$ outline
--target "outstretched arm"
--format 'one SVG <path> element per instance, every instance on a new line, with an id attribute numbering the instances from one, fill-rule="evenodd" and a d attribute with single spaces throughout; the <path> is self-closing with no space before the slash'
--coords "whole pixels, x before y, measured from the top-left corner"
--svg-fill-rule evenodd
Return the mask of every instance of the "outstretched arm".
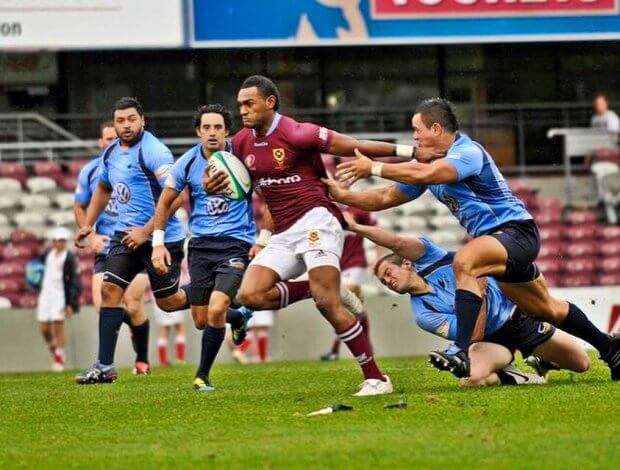
<path id="1" fill-rule="evenodd" d="M 374 162 L 360 151 L 355 149 L 356 159 L 339 164 L 336 176 L 341 182 L 349 185 L 359 179 L 375 176 L 410 185 L 427 185 L 452 183 L 459 180 L 459 175 L 454 165 L 447 161 L 438 159 L 430 163 L 421 163 L 414 161 L 399 163 L 382 163 Z"/>
<path id="2" fill-rule="evenodd" d="M 387 230 L 381 228 L 377 226 L 373 226 L 357 224 L 353 218 L 348 214 L 344 214 L 348 224 L 347 229 L 356 233 L 368 239 L 374 243 L 389 249 L 398 255 L 409 260 L 414 261 L 424 255 L 426 250 L 424 244 L 419 238 L 413 237 L 407 237 L 399 236 Z"/>
<path id="3" fill-rule="evenodd" d="M 398 206 L 410 201 L 415 198 L 408 195 L 399 190 L 395 184 L 391 184 L 375 189 L 363 191 L 353 191 L 347 190 L 338 185 L 334 180 L 328 179 L 321 180 L 326 184 L 331 198 L 335 201 L 345 205 L 359 208 L 368 211 L 377 211 Z"/>
<path id="4" fill-rule="evenodd" d="M 353 156 L 356 149 L 370 157 L 386 157 L 397 156 L 405 158 L 413 158 L 415 152 L 413 146 L 388 143 L 379 141 L 359 140 L 349 136 L 335 132 L 333 132 L 331 141 L 327 153 L 339 156 Z"/>

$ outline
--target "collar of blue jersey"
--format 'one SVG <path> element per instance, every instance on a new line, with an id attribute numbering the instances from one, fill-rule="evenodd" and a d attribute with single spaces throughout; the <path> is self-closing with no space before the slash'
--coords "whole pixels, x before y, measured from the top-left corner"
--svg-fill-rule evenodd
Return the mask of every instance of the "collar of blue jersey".
<path id="1" fill-rule="evenodd" d="M 274 116 L 274 118 L 270 127 L 265 135 L 259 138 L 263 138 L 267 137 L 273 133 L 277 127 L 282 117 L 282 115 L 276 112 Z M 254 137 L 257 137 L 255 130 L 254 129 L 252 130 Z"/>
<path id="2" fill-rule="evenodd" d="M 204 154 L 202 146 L 202 142 L 196 146 L 197 150 L 196 151 L 197 155 L 201 157 L 206 160 L 207 158 Z M 224 151 L 231 153 L 232 153 L 232 144 L 227 140 L 225 143 L 225 147 Z"/>

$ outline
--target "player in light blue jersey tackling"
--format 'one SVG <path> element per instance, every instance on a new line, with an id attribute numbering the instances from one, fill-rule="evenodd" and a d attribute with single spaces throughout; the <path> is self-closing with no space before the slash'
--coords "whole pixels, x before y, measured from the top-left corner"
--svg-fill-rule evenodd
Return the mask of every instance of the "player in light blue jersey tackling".
<path id="1" fill-rule="evenodd" d="M 501 289 L 523 312 L 535 318 L 546 321 L 594 346 L 610 368 L 612 380 L 620 380 L 620 338 L 614 338 L 599 330 L 576 305 L 550 296 L 543 276 L 534 263 L 540 248 L 540 239 L 537 226 L 521 201 L 513 195 L 488 152 L 479 144 L 458 131 L 458 121 L 450 103 L 439 98 L 424 101 L 418 107 L 412 119 L 413 137 L 417 145 L 415 156 L 418 161 L 393 164 L 373 162 L 358 152 L 356 159 L 339 165 L 338 177 L 348 185 L 357 179 L 375 175 L 398 182 L 376 190 L 358 192 L 344 191 L 328 180 L 332 197 L 341 203 L 372 211 L 396 206 L 417 198 L 427 190 L 448 207 L 473 239 L 458 250 L 452 263 L 456 279 L 455 309 L 459 318 L 456 339 L 458 347 L 467 351 L 483 300 L 478 278 L 492 276 L 498 281 Z M 396 154 L 403 155 L 409 153 L 401 150 Z"/>
<path id="2" fill-rule="evenodd" d="M 148 372 L 148 355 L 149 321 L 144 311 L 143 301 L 145 289 L 148 285 L 148 280 L 145 274 L 138 274 L 127 289 L 123 299 L 127 313 L 124 320 L 131 330 L 132 342 L 136 352 L 135 374 L 142 374 Z M 95 252 L 95 258 L 94 271 L 92 279 L 92 290 L 93 302 L 98 313 L 101 306 L 101 290 L 105 267 L 105 261 L 109 248 L 109 241 L 113 234 L 118 214 L 116 206 L 115 194 L 112 194 L 108 204 L 96 222 L 95 230 L 87 238 L 89 244 Z M 74 216 L 78 227 L 85 225 L 87 208 L 98 183 L 101 172 L 101 166 L 102 156 L 92 159 L 79 173 L 77 185 L 74 196 Z M 115 141 L 117 137 L 113 122 L 109 121 L 100 125 L 100 137 L 98 141 L 99 148 L 103 150 Z"/>
<path id="3" fill-rule="evenodd" d="M 75 240 L 77 246 L 93 232 L 93 226 L 108 204 L 111 196 L 114 191 L 118 215 L 105 264 L 104 280 L 102 286 L 102 305 L 99 318 L 99 349 L 97 362 L 76 376 L 76 381 L 82 384 L 112 382 L 118 377 L 113 366 L 117 337 L 125 312 L 122 302 L 125 291 L 137 274 L 146 269 L 157 305 L 165 311 L 183 310 L 188 307 L 188 297 L 184 290 L 179 290 L 180 265 L 183 257 L 184 228 L 176 218 L 172 217 L 166 227 L 165 240 L 172 255 L 172 267 L 166 275 L 159 275 L 151 264 L 151 246 L 148 242 L 152 232 L 155 207 L 165 180 L 174 161 L 171 153 L 155 136 L 144 130 L 144 114 L 141 106 L 135 98 L 122 98 L 114 105 L 113 122 L 119 138 L 103 152 L 100 178 L 88 208 L 85 222 L 76 235 Z M 177 198 L 173 211 L 182 204 L 182 198 Z"/>
<path id="4" fill-rule="evenodd" d="M 453 373 L 462 378 L 461 383 L 466 386 L 479 386 L 501 384 L 545 383 L 543 377 L 522 373 L 511 365 L 515 350 L 519 349 L 524 358 L 533 355 L 536 359 L 541 373 L 542 369 L 560 368 L 582 373 L 590 367 L 587 354 L 571 336 L 546 323 L 537 321 L 523 314 L 503 293 L 494 279 L 484 277 L 477 280 L 483 299 L 480 316 L 473 333 L 472 343 L 469 347 L 470 369 L 469 377 L 464 367 L 466 363 L 457 356 L 436 352 L 431 355 L 436 365 L 454 368 Z M 454 308 L 456 279 L 452 266 L 454 252 L 448 252 L 424 238 L 402 237 L 375 226 L 361 225 L 350 219 L 348 229 L 361 235 L 377 244 L 394 251 L 376 261 L 374 273 L 384 285 L 396 293 L 411 295 L 411 307 L 417 324 L 424 330 L 448 339 L 455 340 L 457 335 L 458 321 Z"/>
<path id="5" fill-rule="evenodd" d="M 251 312 L 243 307 L 239 310 L 230 309 L 230 305 L 236 294 L 249 261 L 248 255 L 254 244 L 255 228 L 250 193 L 245 199 L 237 201 L 205 192 L 203 182 L 210 158 L 214 153 L 228 149 L 227 138 L 232 122 L 232 114 L 220 105 L 215 104 L 200 107 L 194 119 L 194 128 L 201 142 L 190 149 L 173 165 L 158 203 L 154 223 L 152 262 L 158 273 L 165 274 L 169 269 L 172 256 L 162 241 L 171 206 L 184 189 L 188 187 L 191 210 L 189 222 L 192 237 L 189 243 L 190 297 L 191 310 L 196 328 L 203 330 L 201 359 L 194 381 L 194 388 L 199 391 L 214 391 L 208 375 L 224 339 L 226 322 L 232 323 L 234 343 L 240 344 L 244 338 Z"/>

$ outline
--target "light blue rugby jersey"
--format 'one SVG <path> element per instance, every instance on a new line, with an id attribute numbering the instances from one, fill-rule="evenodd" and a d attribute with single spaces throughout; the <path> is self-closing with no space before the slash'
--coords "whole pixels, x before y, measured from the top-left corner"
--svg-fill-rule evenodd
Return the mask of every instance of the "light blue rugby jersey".
<path id="1" fill-rule="evenodd" d="M 191 212 L 189 222 L 192 237 L 230 237 L 253 244 L 256 230 L 251 199 L 251 194 L 245 199 L 238 201 L 226 198 L 219 195 L 209 195 L 204 191 L 202 183 L 203 177 L 208 161 L 202 151 L 202 145 L 198 144 L 189 150 L 174 163 L 166 182 L 166 186 L 180 193 L 186 186 L 190 186 L 190 200 Z"/>
<path id="2" fill-rule="evenodd" d="M 453 253 L 447 251 L 434 244 L 425 238 L 421 238 L 426 250 L 424 255 L 414 262 L 415 269 L 426 281 L 432 289 L 431 293 L 420 295 L 411 295 L 411 305 L 415 320 L 419 327 L 429 332 L 452 340 L 456 340 L 457 324 L 457 317 L 454 306 L 455 302 L 456 281 L 452 267 Z M 514 309 L 514 305 L 501 291 L 495 280 L 488 278 L 486 297 L 487 307 L 487 317 L 485 331 L 485 337 L 497 331 L 510 317 Z"/>
<path id="3" fill-rule="evenodd" d="M 74 194 L 74 201 L 88 206 L 98 184 L 101 172 L 101 164 L 103 157 L 99 156 L 86 164 L 81 170 L 79 174 L 76 188 Z M 98 234 L 110 237 L 113 235 L 118 215 L 114 191 L 106 207 L 97 220 L 95 226 L 95 230 Z M 107 242 L 104 254 L 107 253 L 109 241 Z"/>
<path id="4" fill-rule="evenodd" d="M 147 224 L 154 214 L 156 205 L 165 181 L 174 162 L 173 156 L 168 148 L 149 132 L 144 131 L 138 142 L 126 149 L 120 148 L 120 140 L 115 141 L 104 151 L 102 160 L 100 181 L 112 187 L 116 197 L 118 216 L 115 232 L 123 232 L 132 227 L 141 227 Z M 176 242 L 184 239 L 184 228 L 176 216 L 171 216 L 165 229 L 165 243 Z"/>
<path id="5" fill-rule="evenodd" d="M 453 183 L 422 186 L 417 186 L 398 183 L 397 188 L 411 199 L 416 199 L 428 189 L 454 214 L 469 234 L 475 237 L 491 233 L 496 227 L 511 221 L 533 219 L 520 199 L 514 196 L 491 157 L 482 146 L 463 134 L 457 134 L 457 138 L 443 160 L 450 162 L 457 170 L 459 180 Z"/>

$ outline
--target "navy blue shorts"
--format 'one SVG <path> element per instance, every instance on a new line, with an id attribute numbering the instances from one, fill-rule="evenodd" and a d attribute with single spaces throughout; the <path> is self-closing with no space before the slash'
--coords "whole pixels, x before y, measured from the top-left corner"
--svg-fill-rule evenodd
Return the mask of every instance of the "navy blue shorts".
<path id="1" fill-rule="evenodd" d="M 136 251 L 119 242 L 125 234 L 117 232 L 112 239 L 109 251 L 105 261 L 105 267 L 104 282 L 112 283 L 126 289 L 138 273 L 146 271 L 154 297 L 159 298 L 164 298 L 174 294 L 179 290 L 181 264 L 184 257 L 183 240 L 165 244 L 172 258 L 172 263 L 167 274 L 161 275 L 156 272 L 151 262 L 152 246 L 150 242 L 143 243 Z"/>
<path id="2" fill-rule="evenodd" d="M 545 322 L 541 322 L 533 319 L 524 314 L 521 310 L 516 308 L 511 318 L 495 332 L 489 336 L 485 337 L 483 341 L 498 344 L 504 346 L 514 355 L 515 350 L 519 350 L 524 358 L 530 356 L 536 347 L 550 339 L 555 331 L 555 327 Z"/>
<path id="3" fill-rule="evenodd" d="M 236 295 L 246 268 L 249 263 L 248 253 L 251 248 L 249 243 L 230 237 L 199 237 L 190 239 L 188 256 L 190 279 L 190 305 L 207 305 L 212 291 L 224 292 L 232 301 Z"/>
<path id="4" fill-rule="evenodd" d="M 504 247 L 508 254 L 508 261 L 504 275 L 495 277 L 496 281 L 507 283 L 522 283 L 532 281 L 538 277 L 540 273 L 534 262 L 536 259 L 540 250 L 540 237 L 538 228 L 536 224 L 533 220 L 524 220 L 520 221 L 512 221 L 499 226 L 492 231 L 489 235 L 497 239 Z"/>
<path id="5" fill-rule="evenodd" d="M 105 263 L 107 256 L 107 254 L 101 253 L 96 253 L 95 256 L 94 261 L 93 274 L 97 274 L 105 272 Z"/>

